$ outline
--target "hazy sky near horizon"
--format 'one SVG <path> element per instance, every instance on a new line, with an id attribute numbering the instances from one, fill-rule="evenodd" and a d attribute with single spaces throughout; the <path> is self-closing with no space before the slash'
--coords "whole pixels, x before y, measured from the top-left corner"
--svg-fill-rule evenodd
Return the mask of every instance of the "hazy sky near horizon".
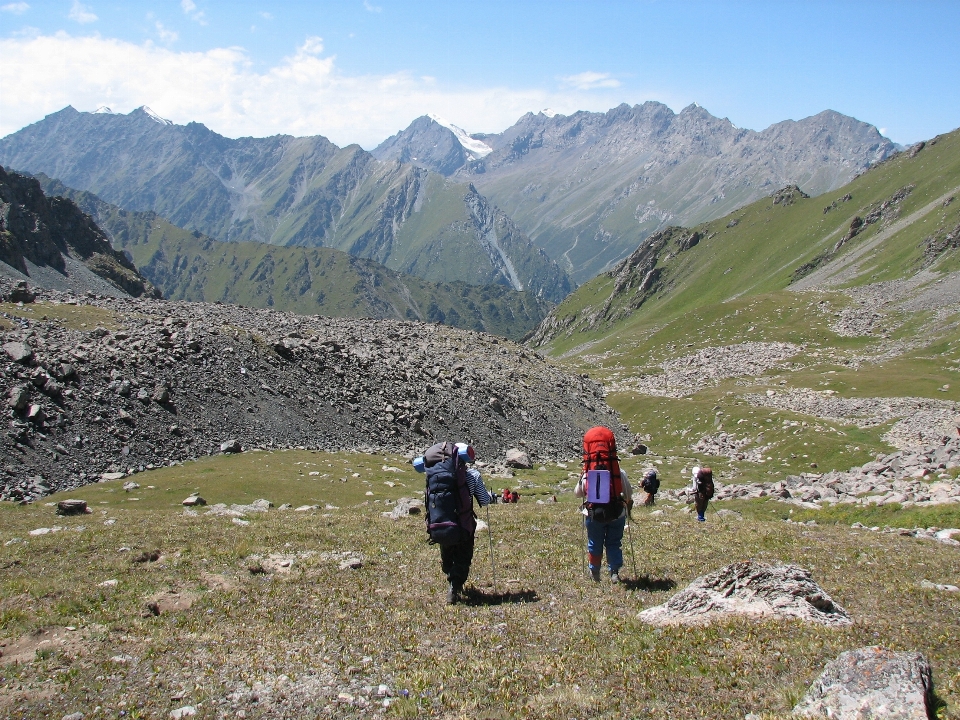
<path id="1" fill-rule="evenodd" d="M 250 0 L 0 0 L 0 137 L 69 105 L 86 112 L 104 105 L 124 114 L 143 104 L 176 123 L 199 122 L 228 137 L 323 134 L 341 146 L 356 142 L 369 150 L 422 114 L 435 113 L 471 132 L 500 132 L 526 112 L 548 108 L 567 115 L 577 110 L 603 111 L 622 103 L 663 102 L 677 112 L 694 102 L 741 127 L 760 130 L 780 120 L 804 118 L 829 108 L 873 124 L 895 142 L 907 144 L 960 127 L 960 41 L 960 1 L 901 2 L 843 0 L 784 3 L 741 1 L 541 1 L 369 0 L 258 2 Z"/>

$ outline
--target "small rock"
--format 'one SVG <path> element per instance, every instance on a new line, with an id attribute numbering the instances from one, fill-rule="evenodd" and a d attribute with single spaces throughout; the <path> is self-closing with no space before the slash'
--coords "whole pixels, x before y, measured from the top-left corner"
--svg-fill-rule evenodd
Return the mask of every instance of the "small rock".
<path id="1" fill-rule="evenodd" d="M 188 705 L 170 711 L 169 716 L 173 720 L 179 720 L 186 717 L 195 716 L 197 713 L 196 707 Z"/>
<path id="2" fill-rule="evenodd" d="M 220 444 L 220 451 L 226 454 L 242 452 L 242 445 L 237 439 L 232 439 Z"/>
<path id="3" fill-rule="evenodd" d="M 62 720 L 83 720 L 84 715 L 80 712 L 76 712 L 63 716 Z"/>
<path id="4" fill-rule="evenodd" d="M 921 588 L 941 591 L 946 592 L 960 592 L 960 588 L 954 585 L 946 584 L 939 584 L 933 583 L 927 580 L 923 580 L 919 583 Z"/>
<path id="5" fill-rule="evenodd" d="M 140 488 L 140 485 L 135 482 L 131 481 L 123 484 L 123 490 L 129 492 Z"/>
<path id="6" fill-rule="evenodd" d="M 205 499 L 198 495 L 194 494 L 183 500 L 182 503 L 183 506 L 191 507 L 198 506 L 205 506 L 207 503 Z"/>

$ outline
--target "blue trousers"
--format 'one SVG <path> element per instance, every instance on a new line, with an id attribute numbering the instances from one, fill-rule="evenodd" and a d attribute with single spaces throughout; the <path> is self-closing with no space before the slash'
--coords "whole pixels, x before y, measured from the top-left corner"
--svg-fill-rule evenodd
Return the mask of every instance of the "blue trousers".
<path id="1" fill-rule="evenodd" d="M 625 528 L 626 516 L 607 523 L 599 523 L 585 517 L 584 521 L 588 538 L 588 547 L 589 563 L 591 571 L 599 569 L 601 565 L 604 547 L 606 549 L 608 566 L 610 573 L 618 572 L 623 564 L 622 541 Z"/>

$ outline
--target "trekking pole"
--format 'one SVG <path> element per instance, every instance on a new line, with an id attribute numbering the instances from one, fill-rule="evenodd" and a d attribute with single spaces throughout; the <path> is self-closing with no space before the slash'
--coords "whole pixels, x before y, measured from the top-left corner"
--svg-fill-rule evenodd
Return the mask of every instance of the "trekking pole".
<path id="1" fill-rule="evenodd" d="M 634 578 L 637 579 L 638 577 L 636 566 L 633 542 L 632 537 L 632 506 L 628 510 L 628 521 L 627 526 L 629 543 L 634 574 Z"/>
<path id="2" fill-rule="evenodd" d="M 588 538 L 587 529 L 585 521 L 585 518 L 582 513 L 579 513 L 581 522 L 583 529 L 583 534 L 584 540 L 582 546 L 583 563 L 585 576 L 590 575 L 588 560 Z"/>
<path id="3" fill-rule="evenodd" d="M 494 551 L 492 539 L 492 529 L 490 524 L 489 507 L 489 502 L 486 506 L 486 515 L 488 534 L 491 564 L 491 568 L 493 579 L 493 586 L 495 594 L 498 594 L 496 579 L 496 576 L 494 560 Z"/>

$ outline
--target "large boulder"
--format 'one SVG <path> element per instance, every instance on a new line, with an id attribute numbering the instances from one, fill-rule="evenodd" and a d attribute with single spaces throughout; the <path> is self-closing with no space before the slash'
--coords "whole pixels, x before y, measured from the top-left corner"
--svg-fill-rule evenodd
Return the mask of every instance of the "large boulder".
<path id="1" fill-rule="evenodd" d="M 517 448 L 512 448 L 507 451 L 506 455 L 505 464 L 509 467 L 521 469 L 532 469 L 533 466 L 528 454 L 524 451 Z"/>
<path id="2" fill-rule="evenodd" d="M 88 508 L 86 500 L 68 499 L 57 502 L 56 514 L 65 516 L 90 514 L 88 513 L 93 512 Z"/>
<path id="3" fill-rule="evenodd" d="M 396 504 L 391 512 L 383 514 L 393 519 L 398 519 L 402 517 L 406 517 L 412 515 L 422 515 L 424 508 L 424 503 L 422 499 L 405 497 L 397 500 Z"/>
<path id="4" fill-rule="evenodd" d="M 702 624 L 723 615 L 736 614 L 754 617 L 779 617 L 796 618 L 828 625 L 846 625 L 852 622 L 846 611 L 832 600 L 828 594 L 814 581 L 808 571 L 795 565 L 774 566 L 751 560 L 731 564 L 694 580 L 687 588 L 673 596 L 667 603 L 641 611 L 639 618 L 654 625 L 689 624 Z"/>
<path id="5" fill-rule="evenodd" d="M 33 349 L 26 342 L 13 341 L 4 344 L 2 348 L 10 358 L 14 362 L 26 364 L 30 363 L 34 356 Z"/>
<path id="6" fill-rule="evenodd" d="M 821 675 L 793 711 L 795 715 L 807 718 L 830 718 L 834 720 L 870 720 L 874 719 L 925 720 L 932 716 L 932 675 L 929 663 L 922 654 L 915 652 L 894 652 L 875 645 L 842 653 L 828 664 Z"/>

